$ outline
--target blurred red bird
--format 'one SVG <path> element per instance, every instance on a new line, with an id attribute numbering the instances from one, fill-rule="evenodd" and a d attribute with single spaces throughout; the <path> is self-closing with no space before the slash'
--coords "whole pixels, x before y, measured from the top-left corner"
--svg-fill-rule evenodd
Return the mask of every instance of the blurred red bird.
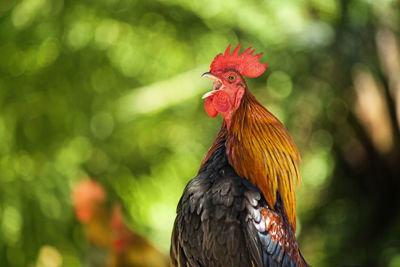
<path id="1" fill-rule="evenodd" d="M 94 267 L 164 267 L 168 265 L 168 258 L 142 236 L 129 229 L 124 221 L 121 207 L 119 203 L 114 203 L 110 209 L 106 203 L 106 194 L 102 186 L 98 183 L 90 179 L 84 179 L 77 183 L 74 188 L 72 196 L 75 212 L 77 219 L 85 225 L 85 234 L 90 244 L 90 246 L 84 258 L 84 266 Z"/>
<path id="2" fill-rule="evenodd" d="M 216 55 L 210 67 L 210 71 L 202 75 L 211 79 L 213 83 L 213 90 L 205 94 L 205 110 L 210 117 L 215 117 L 219 112 L 223 118 L 222 126 L 214 142 L 205 157 L 196 176 L 187 185 L 179 202 L 171 241 L 170 262 L 171 266 L 250 266 L 308 266 L 301 254 L 295 237 L 296 225 L 295 183 L 300 181 L 299 165 L 301 160 L 297 149 L 291 137 L 280 121 L 258 102 L 250 92 L 243 77 L 257 77 L 264 73 L 267 64 L 261 64 L 259 60 L 262 54 L 255 55 L 251 47 L 239 55 L 240 43 L 231 54 L 229 45 L 224 54 Z"/>

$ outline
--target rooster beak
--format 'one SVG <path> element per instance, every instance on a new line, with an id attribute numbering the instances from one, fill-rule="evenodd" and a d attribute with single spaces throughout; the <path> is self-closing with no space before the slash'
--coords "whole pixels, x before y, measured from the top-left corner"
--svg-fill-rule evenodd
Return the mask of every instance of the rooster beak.
<path id="1" fill-rule="evenodd" d="M 218 79 L 215 75 L 210 72 L 206 72 L 202 74 L 201 77 L 206 77 L 211 79 L 212 80 Z"/>
<path id="2" fill-rule="evenodd" d="M 206 93 L 202 96 L 202 99 L 205 99 L 210 96 L 214 95 L 216 91 L 210 91 Z"/>
<path id="3" fill-rule="evenodd" d="M 219 78 L 213 74 L 209 72 L 203 73 L 201 77 L 206 77 L 212 80 L 213 82 L 213 90 L 206 93 L 202 96 L 202 99 L 204 99 L 215 94 L 221 87 L 222 86 L 222 82 L 221 82 L 220 78 Z"/>

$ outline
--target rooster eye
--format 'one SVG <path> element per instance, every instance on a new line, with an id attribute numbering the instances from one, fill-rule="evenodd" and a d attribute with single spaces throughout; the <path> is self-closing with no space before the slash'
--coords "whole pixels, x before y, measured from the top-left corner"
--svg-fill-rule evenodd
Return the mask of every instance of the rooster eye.
<path id="1" fill-rule="evenodd" d="M 228 77 L 229 82 L 234 82 L 236 78 L 236 76 L 232 74 L 231 73 Z"/>

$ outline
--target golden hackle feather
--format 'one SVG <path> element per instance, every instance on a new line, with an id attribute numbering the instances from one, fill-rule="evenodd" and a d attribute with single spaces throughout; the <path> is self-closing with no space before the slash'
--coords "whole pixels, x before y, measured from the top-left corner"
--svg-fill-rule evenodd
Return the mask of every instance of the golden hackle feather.
<path id="1" fill-rule="evenodd" d="M 224 145 L 226 146 L 226 151 L 229 162 L 238 174 L 242 177 L 248 179 L 260 189 L 269 205 L 273 209 L 277 200 L 276 192 L 279 191 L 289 221 L 294 231 L 296 230 L 296 212 L 295 189 L 294 179 L 297 183 L 301 180 L 299 166 L 301 161 L 299 153 L 291 137 L 281 122 L 259 103 L 251 93 L 246 89 L 241 104 L 232 117 L 231 127 L 228 131 L 225 121 L 218 135 L 203 161 L 202 165 L 205 163 L 215 150 Z"/>
<path id="2" fill-rule="evenodd" d="M 299 183 L 300 179 L 299 165 L 301 160 L 299 153 L 291 137 L 281 122 L 259 103 L 251 93 L 246 89 L 241 105 L 232 117 L 232 125 L 228 132 L 228 136 L 226 141 L 227 155 L 230 163 L 239 175 L 253 182 L 263 193 L 269 205 L 273 208 L 276 202 L 276 191 L 278 190 L 289 220 L 294 230 L 296 229 L 296 214 L 295 187 L 294 180 Z"/>

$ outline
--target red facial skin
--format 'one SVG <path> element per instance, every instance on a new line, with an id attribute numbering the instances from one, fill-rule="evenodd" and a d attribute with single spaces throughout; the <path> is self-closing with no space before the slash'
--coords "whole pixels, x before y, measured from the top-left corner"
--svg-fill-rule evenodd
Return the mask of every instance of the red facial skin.
<path id="1" fill-rule="evenodd" d="M 244 93 L 246 84 L 243 78 L 236 71 L 232 70 L 224 71 L 210 73 L 217 79 L 213 79 L 214 88 L 211 94 L 206 98 L 205 105 L 205 109 L 207 113 L 210 117 L 215 117 L 219 113 L 222 115 L 227 125 L 228 130 L 230 127 L 231 119 L 233 114 L 239 106 Z"/>

